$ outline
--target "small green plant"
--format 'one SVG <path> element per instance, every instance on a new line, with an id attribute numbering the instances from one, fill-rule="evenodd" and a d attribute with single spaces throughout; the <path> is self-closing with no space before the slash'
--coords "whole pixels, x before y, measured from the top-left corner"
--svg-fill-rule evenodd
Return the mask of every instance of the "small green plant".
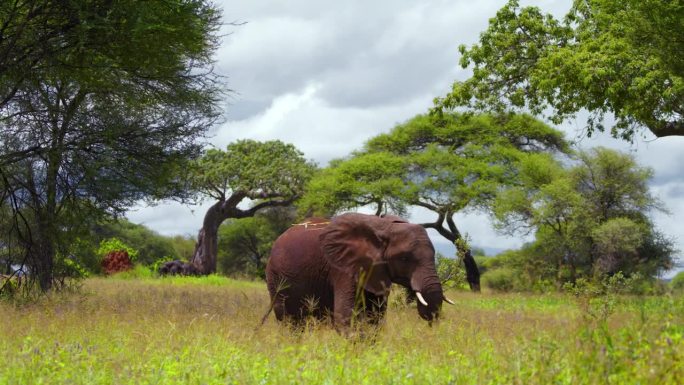
<path id="1" fill-rule="evenodd" d="M 70 257 L 66 257 L 62 258 L 58 258 L 57 262 L 56 271 L 56 275 L 71 278 L 81 279 L 82 278 L 86 278 L 90 275 L 86 268 L 84 267 L 74 259 Z"/>
<path id="2" fill-rule="evenodd" d="M 155 276 L 155 271 L 150 268 L 150 267 L 139 264 L 135 264 L 133 268 L 128 270 L 122 271 L 115 274 L 116 278 L 129 279 L 138 279 L 151 278 Z"/>
<path id="3" fill-rule="evenodd" d="M 573 295 L 576 300 L 582 316 L 585 322 L 585 335 L 591 344 L 603 344 L 611 347 L 613 337 L 608 324 L 609 317 L 615 312 L 619 302 L 619 296 L 631 292 L 634 285 L 642 278 L 638 273 L 626 278 L 620 271 L 610 276 L 592 280 L 581 278 L 574 283 L 566 283 L 564 287 L 565 291 Z"/>
<path id="4" fill-rule="evenodd" d="M 2 275 L 4 276 L 0 276 L 0 299 L 12 299 L 19 294 L 22 287 L 22 282 L 20 277 L 12 276 L 6 276 Z"/>
<path id="5" fill-rule="evenodd" d="M 468 287 L 465 269 L 458 259 L 450 258 L 444 256 L 440 254 L 436 254 L 436 265 L 437 273 L 444 288 L 447 289 L 458 288 L 467 289 Z"/>
<path id="6" fill-rule="evenodd" d="M 576 296 L 586 296 L 593 297 L 609 295 L 624 294 L 631 293 L 635 285 L 640 282 L 642 278 L 640 274 L 636 273 L 628 277 L 621 272 L 614 273 L 616 274 L 595 279 L 579 278 L 573 283 L 567 283 L 563 286 L 565 291 Z"/>

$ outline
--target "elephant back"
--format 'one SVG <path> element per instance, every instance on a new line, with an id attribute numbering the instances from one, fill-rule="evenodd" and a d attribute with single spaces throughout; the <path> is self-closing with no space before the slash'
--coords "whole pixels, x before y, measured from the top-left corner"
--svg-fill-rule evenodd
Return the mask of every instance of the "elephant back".
<path id="1" fill-rule="evenodd" d="M 276 239 L 272 248 L 267 268 L 288 275 L 296 273 L 296 270 L 301 268 L 306 265 L 320 263 L 322 256 L 321 247 L 319 239 L 322 230 L 326 228 L 330 222 L 328 218 L 313 217 L 293 225 Z"/>

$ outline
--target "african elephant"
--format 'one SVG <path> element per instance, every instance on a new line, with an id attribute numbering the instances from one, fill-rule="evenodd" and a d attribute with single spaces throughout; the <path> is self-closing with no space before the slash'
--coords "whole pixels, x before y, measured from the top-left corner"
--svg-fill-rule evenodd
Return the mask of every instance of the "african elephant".
<path id="1" fill-rule="evenodd" d="M 346 329 L 350 324 L 354 310 L 360 310 L 359 314 L 372 323 L 377 323 L 385 313 L 391 283 L 397 283 L 416 295 L 418 314 L 424 319 L 430 321 L 438 317 L 443 300 L 451 302 L 445 298 L 435 267 L 434 248 L 424 228 L 395 216 L 380 217 L 355 213 L 348 213 L 330 219 L 313 218 L 291 227 L 274 242 L 266 270 L 267 285 L 277 320 L 290 319 L 299 323 L 308 313 L 320 319 L 330 313 L 336 328 Z"/>

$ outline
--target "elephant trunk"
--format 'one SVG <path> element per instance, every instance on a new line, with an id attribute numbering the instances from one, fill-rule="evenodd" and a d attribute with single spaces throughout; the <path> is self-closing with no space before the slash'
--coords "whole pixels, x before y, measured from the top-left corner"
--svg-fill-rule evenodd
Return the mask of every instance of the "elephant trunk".
<path id="1" fill-rule="evenodd" d="M 436 274 L 435 275 L 431 275 L 424 279 L 418 284 L 414 284 L 415 280 L 412 280 L 412 289 L 416 292 L 417 302 L 417 309 L 420 317 L 428 321 L 431 321 L 439 317 L 440 312 L 444 295 L 440 282 Z"/>

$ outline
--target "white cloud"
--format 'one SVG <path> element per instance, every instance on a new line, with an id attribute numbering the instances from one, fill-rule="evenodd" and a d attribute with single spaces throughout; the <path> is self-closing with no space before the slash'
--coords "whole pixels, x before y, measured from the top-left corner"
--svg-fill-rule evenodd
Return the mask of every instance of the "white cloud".
<path id="1" fill-rule="evenodd" d="M 185 235 L 196 236 L 202 225 L 204 215 L 211 204 L 207 203 L 191 206 L 185 205 L 175 202 L 161 202 L 160 204 L 152 206 L 141 204 L 133 208 L 126 213 L 127 219 L 134 223 L 141 224 L 163 235 L 169 236 L 178 235 Z"/>
<path id="2" fill-rule="evenodd" d="M 238 139 L 249 138 L 260 140 L 278 139 L 293 144 L 305 153 L 307 157 L 316 161 L 321 165 L 325 165 L 330 159 L 346 156 L 353 150 L 359 148 L 369 139 L 379 133 L 387 131 L 397 123 L 402 122 L 419 113 L 426 111 L 432 100 L 430 95 L 421 95 L 400 104 L 370 108 L 344 107 L 334 107 L 319 97 L 320 85 L 310 84 L 300 90 L 277 97 L 265 111 L 251 117 L 241 120 L 229 121 L 217 130 L 211 141 L 216 146 L 220 148 Z"/>

